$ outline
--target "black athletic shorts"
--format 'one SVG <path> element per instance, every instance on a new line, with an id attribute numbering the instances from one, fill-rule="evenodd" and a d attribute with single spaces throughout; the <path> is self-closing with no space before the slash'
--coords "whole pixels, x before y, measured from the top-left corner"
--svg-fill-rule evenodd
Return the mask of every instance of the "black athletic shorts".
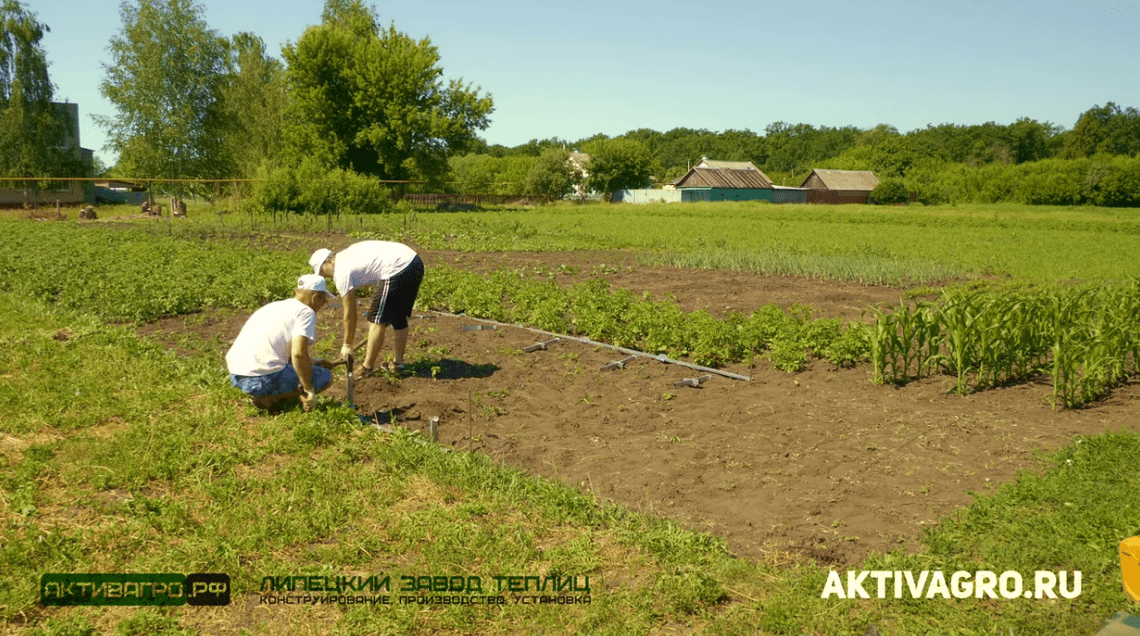
<path id="1" fill-rule="evenodd" d="M 389 279 L 380 281 L 373 292 L 370 309 L 365 313 L 365 317 L 370 323 L 390 325 L 397 330 L 406 328 L 424 275 L 424 264 L 418 254 L 407 267 Z"/>

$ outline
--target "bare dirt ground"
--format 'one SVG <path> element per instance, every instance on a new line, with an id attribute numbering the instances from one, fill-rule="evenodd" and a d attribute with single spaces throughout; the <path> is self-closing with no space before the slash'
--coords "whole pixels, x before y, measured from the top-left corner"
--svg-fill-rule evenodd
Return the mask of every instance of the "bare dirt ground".
<path id="1" fill-rule="evenodd" d="M 751 383 L 717 376 L 697 388 L 674 386 L 699 372 L 645 358 L 608 372 L 600 368 L 625 355 L 567 340 L 528 354 L 522 349 L 547 338 L 518 327 L 463 330 L 479 323 L 469 318 L 437 316 L 412 320 L 408 361 L 422 360 L 415 375 L 357 380 L 356 401 L 359 411 L 426 433 L 430 416 L 439 416 L 439 444 L 481 452 L 501 462 L 594 493 L 597 497 L 724 537 L 733 553 L 749 559 L 782 561 L 796 554 L 826 563 L 853 564 L 871 552 L 915 547 L 924 528 L 974 500 L 970 492 L 986 492 L 1014 479 L 1020 469 L 1039 469 L 1038 451 L 1062 447 L 1076 435 L 1137 428 L 1140 418 L 1140 384 L 1125 385 L 1092 409 L 1052 412 L 1046 385 L 1022 385 L 963 397 L 947 394 L 950 378 L 934 378 L 898 388 L 871 385 L 868 368 L 838 369 L 817 360 L 799 375 L 775 371 L 768 362 L 725 370 L 753 377 Z M 632 290 L 674 294 L 685 309 L 750 311 L 770 301 L 786 307 L 796 302 L 817 308 L 817 316 L 859 320 L 864 308 L 879 302 L 898 302 L 901 290 L 825 281 L 639 266 L 627 255 L 607 253 L 477 254 L 426 252 L 425 261 L 480 271 L 516 267 L 567 268 L 566 282 L 597 274 Z M 139 330 L 174 347 L 178 335 L 189 332 L 229 341 L 239 333 L 244 314 L 211 313 L 168 319 Z M 318 324 L 325 354 L 334 355 L 340 310 L 323 311 Z M 342 369 L 325 397 L 340 401 L 346 392 Z"/>

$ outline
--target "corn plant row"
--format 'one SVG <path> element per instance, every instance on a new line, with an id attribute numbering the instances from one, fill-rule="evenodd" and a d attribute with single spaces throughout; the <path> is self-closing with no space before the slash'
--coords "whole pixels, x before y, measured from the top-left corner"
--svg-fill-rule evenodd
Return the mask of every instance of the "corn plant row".
<path id="1" fill-rule="evenodd" d="M 640 296 L 626 289 L 612 289 L 604 279 L 592 279 L 566 287 L 550 280 L 533 280 L 525 272 L 501 271 L 484 276 L 435 266 L 422 285 L 418 305 L 492 320 L 522 324 L 553 332 L 566 333 L 671 357 L 688 357 L 697 364 L 709 366 L 751 362 L 753 355 L 764 354 L 777 369 L 792 372 L 802 369 L 810 355 L 827 360 L 838 366 L 852 366 L 867 357 L 868 329 L 860 324 L 843 325 L 839 319 L 811 320 L 809 308 L 798 306 L 787 312 L 775 305 L 767 305 L 747 315 L 734 311 L 719 319 L 702 310 L 685 313 L 672 298 L 657 302 L 644 293 Z"/>
<path id="2" fill-rule="evenodd" d="M 875 321 L 870 333 L 869 349 L 874 382 L 902 383 L 939 372 L 957 376 L 955 391 L 961 394 L 980 389 L 1029 381 L 1044 376 L 1052 380 L 1052 405 L 1070 408 L 1093 402 L 1131 376 L 1140 373 L 1140 281 L 1117 287 L 1059 289 L 998 295 L 988 291 L 945 291 L 939 300 L 873 310 Z"/>

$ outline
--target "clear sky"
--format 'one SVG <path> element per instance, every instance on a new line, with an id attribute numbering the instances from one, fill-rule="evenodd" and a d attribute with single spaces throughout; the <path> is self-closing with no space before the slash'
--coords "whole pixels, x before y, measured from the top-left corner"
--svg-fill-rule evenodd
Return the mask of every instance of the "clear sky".
<path id="1" fill-rule="evenodd" d="M 493 96 L 495 107 L 484 140 L 509 146 L 554 136 L 572 141 L 598 133 L 615 136 L 636 128 L 749 129 L 760 134 L 772 121 L 869 128 L 884 122 L 905 132 L 931 124 L 1008 124 L 1023 116 L 1071 129 L 1082 111 L 1109 102 L 1140 108 L 1140 0 L 941 0 L 937 2 L 882 0 L 818 0 L 808 3 L 725 0 L 718 2 L 591 0 L 552 3 L 539 0 L 407 0 L 375 3 L 382 22 L 416 38 L 429 37 L 439 50 L 445 78 L 468 81 Z M 105 134 L 89 119 L 91 114 L 114 115 L 114 109 L 99 93 L 109 40 L 123 27 L 117 0 L 20 0 L 52 31 L 43 38 L 57 99 L 80 104 L 81 143 L 112 165 L 116 157 L 104 148 Z M 324 0 L 204 0 L 204 17 L 210 28 L 227 37 L 245 30 L 257 34 L 279 58 L 281 46 L 319 22 Z"/>

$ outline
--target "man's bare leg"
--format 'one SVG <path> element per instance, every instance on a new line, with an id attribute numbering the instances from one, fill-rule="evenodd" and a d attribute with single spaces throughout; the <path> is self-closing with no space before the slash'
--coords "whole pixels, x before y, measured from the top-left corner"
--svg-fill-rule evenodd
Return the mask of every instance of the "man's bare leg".
<path id="1" fill-rule="evenodd" d="M 393 330 L 394 335 L 395 363 L 397 365 L 404 364 L 404 358 L 409 330 L 406 326 L 405 329 Z"/>
<path id="2" fill-rule="evenodd" d="M 386 325 L 382 325 L 373 323 L 369 323 L 368 341 L 363 366 L 368 369 L 376 369 L 379 356 L 382 350 L 385 338 Z"/>

